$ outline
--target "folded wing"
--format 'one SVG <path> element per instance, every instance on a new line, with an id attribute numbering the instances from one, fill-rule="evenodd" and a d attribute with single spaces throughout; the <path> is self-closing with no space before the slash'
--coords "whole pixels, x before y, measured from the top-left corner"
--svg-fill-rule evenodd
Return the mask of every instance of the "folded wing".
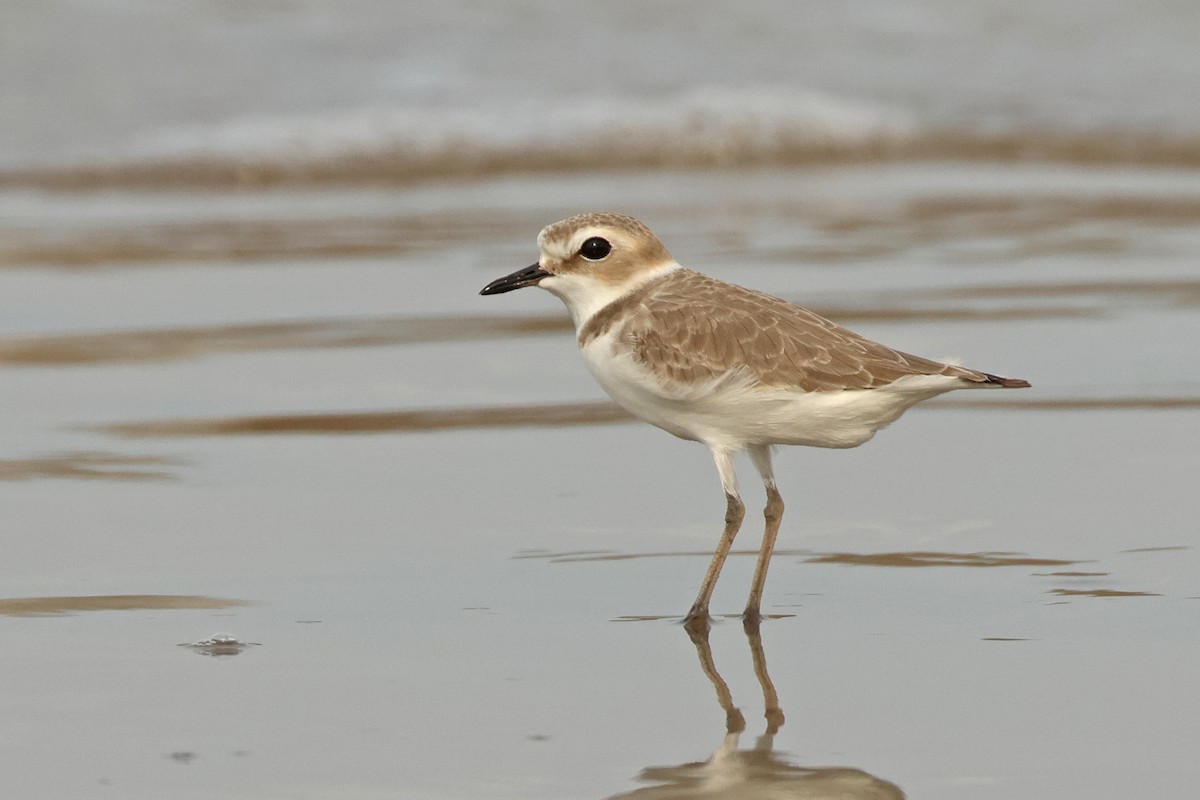
<path id="1" fill-rule="evenodd" d="M 626 307 L 618 336 L 633 349 L 636 358 L 667 385 L 715 381 L 736 371 L 759 385 L 794 388 L 810 392 L 877 388 L 911 375 L 948 375 L 979 384 L 1020 385 L 1028 384 L 896 351 L 852 332 L 812 312 L 774 297 L 727 283 L 681 268 L 646 286 Z"/>

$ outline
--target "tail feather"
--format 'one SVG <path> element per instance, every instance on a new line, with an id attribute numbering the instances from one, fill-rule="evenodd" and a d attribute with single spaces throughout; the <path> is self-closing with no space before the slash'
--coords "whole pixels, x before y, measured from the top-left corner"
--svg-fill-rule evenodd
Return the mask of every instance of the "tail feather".
<path id="1" fill-rule="evenodd" d="M 996 385 L 1003 388 L 1028 388 L 1032 386 L 1027 380 L 1014 378 L 1003 377 L 986 373 L 983 373 L 985 379 L 983 382 L 989 384 Z"/>

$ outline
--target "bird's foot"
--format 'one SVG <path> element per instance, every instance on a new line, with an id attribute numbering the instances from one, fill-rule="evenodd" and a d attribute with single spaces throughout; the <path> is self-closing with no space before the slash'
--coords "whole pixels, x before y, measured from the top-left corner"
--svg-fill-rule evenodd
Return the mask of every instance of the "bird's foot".
<path id="1" fill-rule="evenodd" d="M 743 624 L 744 629 L 748 631 L 757 631 L 762 620 L 762 616 L 758 607 L 747 607 L 742 616 Z"/>
<path id="2" fill-rule="evenodd" d="M 706 638 L 710 629 L 711 622 L 707 607 L 700 607 L 694 606 L 685 617 L 683 621 L 685 629 L 693 638 L 700 636 Z"/>

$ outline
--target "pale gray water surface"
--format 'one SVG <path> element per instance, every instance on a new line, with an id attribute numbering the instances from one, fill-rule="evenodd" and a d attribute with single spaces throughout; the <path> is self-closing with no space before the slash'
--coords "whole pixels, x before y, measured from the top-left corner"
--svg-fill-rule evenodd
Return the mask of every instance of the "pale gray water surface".
<path id="1" fill-rule="evenodd" d="M 1186 173 L 918 165 L 746 173 L 662 173 L 654 181 L 498 178 L 459 187 L 469 202 L 506 208 L 506 229 L 463 225 L 416 250 L 380 255 L 218 257 L 220 236 L 188 260 L 141 258 L 60 267 L 10 262 L 0 273 L 4 528 L 5 661 L 3 774 L 14 795 L 158 797 L 680 797 L 772 789 L 782 796 L 935 797 L 1185 796 L 1196 780 L 1200 575 L 1194 483 L 1200 468 L 1196 209 L 1200 177 Z M 591 405 L 603 399 L 581 365 L 555 299 L 537 291 L 480 299 L 483 282 L 532 259 L 535 230 L 565 208 L 613 205 L 619 199 L 654 223 L 683 262 L 843 314 L 861 330 L 898 346 L 1032 379 L 1035 390 L 918 409 L 859 451 L 786 450 L 776 460 L 789 511 L 767 591 L 761 655 L 787 722 L 768 738 L 752 643 L 732 620 L 714 626 L 711 667 L 730 692 L 726 700 L 679 625 L 715 540 L 722 510 L 718 484 L 705 451 Z M 248 200 L 219 193 L 140 202 L 136 194 L 116 194 L 100 219 L 83 215 L 84 195 L 37 196 L 54 226 L 32 213 L 17 226 L 30 242 L 54 236 L 88 253 L 92 234 L 140 238 L 166 216 L 298 219 L 315 199 L 293 189 Z M 420 188 L 363 192 L 360 219 L 418 219 L 455 206 L 453 192 Z M 753 559 L 733 557 L 715 596 L 715 613 L 739 610 Z M 220 633 L 261 645 L 212 659 L 178 646 Z M 102 600 L 130 596 L 215 598 L 203 602 Z M 739 548 L 752 552 L 758 532 L 750 521 Z M 17 613 L 40 601 L 57 614 Z"/>
<path id="2" fill-rule="evenodd" d="M 1190 3 L 1014 2 L 575 4 L 357 1 L 139 3 L 57 0 L 0 3 L 0 636 L 0 770 L 6 796 L 29 798 L 581 798 L 630 797 L 1191 798 L 1200 779 L 1200 533 L 1200 195 L 1195 8 Z M 788 509 L 765 597 L 761 640 L 721 616 L 707 642 L 692 642 L 679 625 L 717 538 L 724 502 L 707 452 L 616 414 L 581 365 L 559 301 L 538 291 L 479 298 L 486 281 L 532 262 L 541 226 L 588 208 L 642 216 L 684 264 L 802 302 L 898 348 L 1032 380 L 1033 390 L 950 397 L 917 409 L 858 451 L 781 451 L 776 468 Z M 759 515 L 751 513 L 713 601 L 717 615 L 739 611 L 750 581 Z"/>

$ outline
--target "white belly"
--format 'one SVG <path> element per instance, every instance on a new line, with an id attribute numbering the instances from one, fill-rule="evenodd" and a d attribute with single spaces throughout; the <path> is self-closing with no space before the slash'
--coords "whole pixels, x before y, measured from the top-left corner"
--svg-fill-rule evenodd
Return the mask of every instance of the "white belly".
<path id="1" fill-rule="evenodd" d="M 704 385 L 664 384 L 627 354 L 614 354 L 610 336 L 602 336 L 590 342 L 581 352 L 595 379 L 616 402 L 638 417 L 681 438 L 739 450 L 749 444 L 785 444 L 837 448 L 858 447 L 916 403 L 950 390 L 970 387 L 969 382 L 943 375 L 906 377 L 878 389 L 819 392 L 806 392 L 785 388 L 759 386 L 737 373 Z"/>

